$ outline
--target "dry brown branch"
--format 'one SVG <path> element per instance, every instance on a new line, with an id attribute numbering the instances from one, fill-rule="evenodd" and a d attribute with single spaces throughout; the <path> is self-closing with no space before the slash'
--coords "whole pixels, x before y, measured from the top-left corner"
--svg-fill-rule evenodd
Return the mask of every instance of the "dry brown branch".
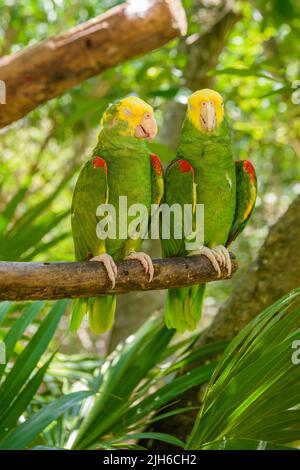
<path id="1" fill-rule="evenodd" d="M 118 263 L 118 275 L 115 289 L 111 290 L 106 272 L 102 264 L 97 262 L 47 263 L 0 262 L 0 300 L 28 300 L 90 297 L 102 294 L 121 293 L 137 290 L 152 290 L 165 289 L 173 287 L 181 287 L 210 282 L 217 280 L 217 274 L 208 259 L 202 256 L 192 256 L 179 258 L 159 259 L 153 261 L 155 271 L 154 280 L 150 283 L 140 263 L 136 261 L 125 261 Z M 237 270 L 237 263 L 232 253 L 233 273 Z M 227 272 L 223 268 L 221 279 L 227 278 Z"/>
<path id="2" fill-rule="evenodd" d="M 0 59 L 0 79 L 6 83 L 6 105 L 0 106 L 0 129 L 26 115 L 40 104 L 61 94 L 87 78 L 94 76 L 129 59 L 146 53 L 164 45 L 172 39 L 186 33 L 186 16 L 180 0 L 149 0 L 149 8 L 145 11 L 139 11 L 138 2 L 134 4 L 124 3 L 110 10 L 106 13 L 71 29 L 65 33 L 48 39 L 40 43 L 26 48 L 20 52 Z"/>

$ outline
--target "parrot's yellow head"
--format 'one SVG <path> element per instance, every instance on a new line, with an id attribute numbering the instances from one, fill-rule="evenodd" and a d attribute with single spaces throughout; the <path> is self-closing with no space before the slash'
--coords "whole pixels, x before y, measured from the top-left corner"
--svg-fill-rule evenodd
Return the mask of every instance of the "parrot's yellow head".
<path id="1" fill-rule="evenodd" d="M 210 89 L 203 89 L 197 91 L 190 96 L 188 100 L 188 118 L 198 130 L 205 133 L 214 132 L 219 127 L 223 120 L 224 116 L 224 112 L 223 99 L 219 93 Z"/>
<path id="2" fill-rule="evenodd" d="M 151 140 L 155 138 L 157 134 L 157 124 L 154 115 L 153 108 L 141 99 L 135 96 L 131 96 L 118 101 L 110 106 L 105 112 L 102 119 L 102 126 L 106 125 L 115 127 L 119 125 L 121 134 L 124 135 L 133 136 L 139 139 Z"/>

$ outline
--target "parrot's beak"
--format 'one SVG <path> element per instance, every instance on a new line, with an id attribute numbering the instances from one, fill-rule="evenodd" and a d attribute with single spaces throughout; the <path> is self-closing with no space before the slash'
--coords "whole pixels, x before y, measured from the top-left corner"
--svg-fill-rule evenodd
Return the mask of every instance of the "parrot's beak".
<path id="1" fill-rule="evenodd" d="M 135 137 L 139 139 L 153 140 L 156 137 L 157 133 L 157 124 L 155 118 L 152 116 L 147 114 L 141 121 L 139 125 L 137 127 L 135 133 Z"/>
<path id="2" fill-rule="evenodd" d="M 216 116 L 216 112 L 214 103 L 210 101 L 204 101 L 201 106 L 200 115 L 200 119 L 201 125 L 204 131 L 209 132 L 213 132 L 216 128 L 216 122 L 217 124 Z"/>

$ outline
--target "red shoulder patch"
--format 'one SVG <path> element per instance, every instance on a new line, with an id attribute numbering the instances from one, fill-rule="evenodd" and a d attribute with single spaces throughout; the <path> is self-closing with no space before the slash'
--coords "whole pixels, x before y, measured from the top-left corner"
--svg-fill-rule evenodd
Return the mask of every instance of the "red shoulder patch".
<path id="1" fill-rule="evenodd" d="M 180 159 L 182 160 L 178 160 L 179 166 L 179 168 L 181 173 L 190 172 L 194 173 L 194 170 L 191 164 L 186 160 Z"/>
<path id="2" fill-rule="evenodd" d="M 255 179 L 255 170 L 253 165 L 250 161 L 246 160 L 244 160 L 243 165 L 245 170 L 248 175 L 249 173 L 251 183 L 254 183 Z"/>
<path id="3" fill-rule="evenodd" d="M 158 176 L 162 176 L 163 172 L 162 165 L 160 159 L 156 154 L 152 153 L 150 154 L 151 164 L 151 165 L 154 171 Z"/>
<path id="4" fill-rule="evenodd" d="M 104 167 L 104 170 L 107 175 L 107 166 L 106 162 L 102 157 L 98 156 L 96 156 L 95 158 L 94 156 L 92 163 L 94 168 L 99 168 Z"/>

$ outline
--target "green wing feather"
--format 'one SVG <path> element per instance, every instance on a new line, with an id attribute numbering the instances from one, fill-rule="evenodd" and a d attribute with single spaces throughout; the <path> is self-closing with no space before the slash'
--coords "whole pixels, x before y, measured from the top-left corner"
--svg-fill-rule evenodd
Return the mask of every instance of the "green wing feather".
<path id="1" fill-rule="evenodd" d="M 186 204 L 190 204 L 194 208 L 196 204 L 196 195 L 194 179 L 194 170 L 190 163 L 186 160 L 180 159 L 175 159 L 167 168 L 165 176 L 165 194 L 164 201 L 169 207 L 174 204 L 178 204 L 182 207 Z M 162 235 L 161 240 L 163 252 L 163 256 L 167 257 L 174 256 L 184 256 L 186 252 L 184 243 L 184 239 L 175 239 L 174 234 L 177 229 L 183 231 L 183 224 L 179 227 L 174 226 L 174 219 L 171 212 L 170 223 L 171 221 L 170 234 L 170 239 L 164 239 Z"/>
<path id="2" fill-rule="evenodd" d="M 167 297 L 165 314 L 166 324 L 168 328 L 174 328 L 182 334 L 187 330 L 193 331 L 197 326 L 201 313 L 205 285 L 200 285 L 184 288 L 169 289 Z M 171 163 L 167 169 L 165 177 L 165 195 L 164 202 L 170 206 L 173 204 L 178 204 L 183 208 L 184 204 L 190 204 L 194 209 L 197 201 L 193 167 L 187 160 L 181 159 L 176 159 Z M 176 227 L 171 213 L 171 222 L 170 239 L 165 239 L 161 236 L 162 247 L 164 256 L 169 257 L 186 255 L 185 245 L 185 241 L 182 234 L 182 239 L 176 239 L 174 236 L 176 228 L 182 232 L 183 226 Z"/>
<path id="3" fill-rule="evenodd" d="M 100 204 L 104 204 L 108 202 L 108 192 L 107 167 L 104 159 L 96 156 L 85 164 L 82 169 L 75 188 L 73 197 L 71 222 L 75 251 L 75 256 L 76 260 L 81 261 L 97 255 L 105 250 L 104 242 L 98 239 L 96 233 L 96 229 L 99 219 L 96 215 L 97 208 Z"/>
<path id="4" fill-rule="evenodd" d="M 151 204 L 160 204 L 162 200 L 164 193 L 164 181 L 163 168 L 161 162 L 159 158 L 156 154 L 152 153 L 150 154 L 151 170 Z"/>
<path id="5" fill-rule="evenodd" d="M 247 160 L 235 161 L 236 173 L 236 208 L 234 220 L 230 231 L 226 245 L 228 247 L 244 229 L 250 219 L 255 205 L 257 193 L 257 180 L 254 168 L 250 161 Z"/>
<path id="6" fill-rule="evenodd" d="M 108 203 L 108 196 L 109 192 L 107 176 L 107 166 L 105 160 L 101 157 L 95 156 L 84 165 L 79 176 L 74 192 L 72 207 L 72 219 L 71 219 L 76 261 L 81 261 L 86 260 L 105 252 L 105 242 L 98 239 L 96 229 L 99 219 L 96 215 L 97 207 L 101 204 Z M 114 296 L 101 296 L 101 297 L 85 299 L 76 299 L 73 303 L 73 309 L 70 328 L 73 332 L 77 331 L 87 310 L 89 314 L 89 322 L 91 329 L 94 333 L 99 334 L 109 329 L 113 322 L 116 302 Z"/>
<path id="7" fill-rule="evenodd" d="M 152 153 L 150 154 L 151 172 L 151 215 L 149 211 L 148 236 L 151 238 L 150 232 L 152 228 L 159 229 L 159 216 L 157 219 L 157 214 L 164 195 L 164 178 L 163 167 L 159 157 L 156 154 Z M 152 205 L 158 206 L 153 209 Z"/>

